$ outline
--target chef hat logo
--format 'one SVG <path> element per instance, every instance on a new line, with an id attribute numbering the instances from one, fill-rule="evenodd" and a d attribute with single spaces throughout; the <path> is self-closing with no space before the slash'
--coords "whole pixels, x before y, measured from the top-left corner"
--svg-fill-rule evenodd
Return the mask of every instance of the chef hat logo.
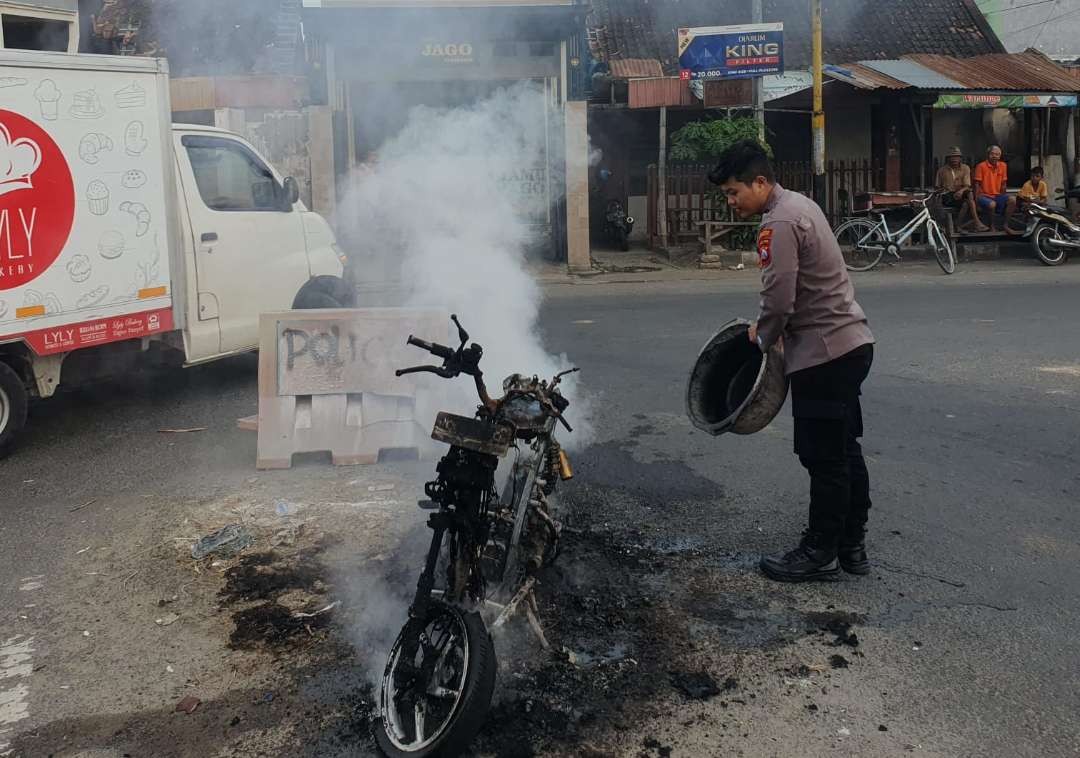
<path id="1" fill-rule="evenodd" d="M 19 190 L 34 188 L 31 178 L 41 164 L 41 151 L 38 145 L 32 140 L 25 138 L 13 140 L 7 128 L 0 123 L 0 196 Z"/>

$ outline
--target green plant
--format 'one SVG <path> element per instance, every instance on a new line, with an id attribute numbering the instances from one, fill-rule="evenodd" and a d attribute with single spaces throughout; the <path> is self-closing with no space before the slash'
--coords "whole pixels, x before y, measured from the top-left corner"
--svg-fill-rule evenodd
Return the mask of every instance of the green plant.
<path id="1" fill-rule="evenodd" d="M 672 134 L 671 139 L 670 155 L 673 160 L 692 162 L 715 160 L 726 149 L 737 141 L 749 139 L 757 141 L 759 137 L 759 125 L 755 119 L 747 117 L 719 117 L 690 122 Z M 764 148 L 771 155 L 771 149 L 767 143 L 762 142 Z"/>

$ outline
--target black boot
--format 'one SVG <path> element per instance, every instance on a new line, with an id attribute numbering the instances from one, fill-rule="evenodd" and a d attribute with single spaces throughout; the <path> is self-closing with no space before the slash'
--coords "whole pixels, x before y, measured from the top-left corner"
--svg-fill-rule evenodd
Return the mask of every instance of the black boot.
<path id="1" fill-rule="evenodd" d="M 823 581 L 833 581 L 839 578 L 840 566 L 837 557 L 837 544 L 835 538 L 829 539 L 818 533 L 806 532 L 798 547 L 783 555 L 763 557 L 760 562 L 761 569 L 771 579 L 784 582 Z"/>
<path id="2" fill-rule="evenodd" d="M 850 573 L 866 574 L 870 572 L 870 560 L 866 556 L 866 531 L 861 524 L 858 528 L 851 528 L 844 530 L 835 554 L 840 561 L 840 568 Z"/>

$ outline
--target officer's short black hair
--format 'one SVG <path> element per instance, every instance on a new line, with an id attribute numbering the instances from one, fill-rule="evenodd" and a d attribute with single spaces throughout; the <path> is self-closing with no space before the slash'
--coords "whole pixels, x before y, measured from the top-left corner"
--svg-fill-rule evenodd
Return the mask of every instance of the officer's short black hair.
<path id="1" fill-rule="evenodd" d="M 1031 175 L 1044 176 L 1044 171 L 1041 166 L 1036 166 L 1031 169 Z"/>
<path id="2" fill-rule="evenodd" d="M 773 167 L 766 151 L 759 143 L 753 140 L 742 140 L 732 145 L 720 155 L 718 166 L 707 176 L 712 183 L 719 185 L 733 178 L 749 186 L 759 176 L 764 177 L 770 184 L 775 182 Z"/>

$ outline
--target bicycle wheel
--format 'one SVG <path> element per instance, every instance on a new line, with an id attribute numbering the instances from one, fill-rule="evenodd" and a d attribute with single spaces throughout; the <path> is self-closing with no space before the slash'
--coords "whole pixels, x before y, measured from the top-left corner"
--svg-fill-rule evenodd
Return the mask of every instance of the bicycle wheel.
<path id="1" fill-rule="evenodd" d="M 878 225 L 866 219 L 857 218 L 847 220 L 836 229 L 835 234 L 848 270 L 855 271 L 868 271 L 878 264 L 885 250 L 885 238 Z"/>
<path id="2" fill-rule="evenodd" d="M 955 273 L 956 263 L 955 255 L 951 245 L 944 235 L 939 226 L 935 222 L 929 221 L 929 233 L 931 244 L 934 248 L 935 256 L 942 270 L 947 274 Z"/>

